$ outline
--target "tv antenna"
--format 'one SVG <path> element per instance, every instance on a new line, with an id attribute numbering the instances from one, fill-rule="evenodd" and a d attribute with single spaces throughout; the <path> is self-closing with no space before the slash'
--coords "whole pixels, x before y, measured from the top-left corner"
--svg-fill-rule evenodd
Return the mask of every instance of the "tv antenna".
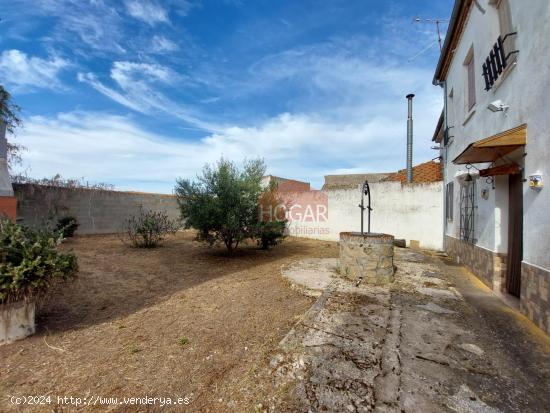
<path id="1" fill-rule="evenodd" d="M 424 19 L 419 17 L 415 17 L 414 19 L 413 17 L 413 22 L 418 23 L 427 23 L 434 24 L 436 25 L 438 40 L 440 51 L 441 53 L 442 47 L 442 40 L 441 35 L 440 24 L 448 22 L 448 19 Z"/>

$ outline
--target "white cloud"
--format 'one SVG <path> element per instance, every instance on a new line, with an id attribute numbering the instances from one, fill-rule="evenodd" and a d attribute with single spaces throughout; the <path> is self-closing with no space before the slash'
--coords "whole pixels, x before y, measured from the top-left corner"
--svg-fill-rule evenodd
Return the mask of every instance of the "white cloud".
<path id="1" fill-rule="evenodd" d="M 97 1 L 63 0 L 34 0 L 32 6 L 25 9 L 25 13 L 32 15 L 33 13 L 56 18 L 51 34 L 43 38 L 43 41 L 52 43 L 56 46 L 63 44 L 69 45 L 74 53 L 89 57 L 91 51 L 98 54 L 112 55 L 114 53 L 121 54 L 127 52 L 121 44 L 124 38 L 123 19 L 111 2 Z"/>
<path id="2" fill-rule="evenodd" d="M 113 63 L 110 75 L 111 79 L 118 85 L 119 91 L 105 85 L 92 73 L 79 73 L 78 79 L 89 84 L 99 92 L 112 99 L 118 103 L 138 112 L 151 115 L 156 111 L 160 111 L 182 120 L 198 128 L 208 130 L 218 130 L 219 127 L 202 119 L 200 115 L 193 110 L 171 100 L 164 95 L 159 89 L 173 84 L 179 80 L 179 75 L 169 68 L 158 64 L 140 63 L 120 61 Z"/>
<path id="3" fill-rule="evenodd" d="M 94 88 L 101 93 L 110 98 L 118 103 L 131 109 L 140 112 L 145 113 L 145 110 L 138 104 L 133 102 L 118 92 L 103 85 L 97 78 L 94 74 L 90 73 L 78 73 L 78 79 L 79 81 L 88 83 Z"/>
<path id="4" fill-rule="evenodd" d="M 71 65 L 69 61 L 55 56 L 48 59 L 44 59 L 33 56 L 29 56 L 25 53 L 18 50 L 13 49 L 2 52 L 0 56 L 0 78 L 5 82 L 16 90 L 30 90 L 38 88 L 55 89 L 60 89 L 62 86 L 58 79 L 59 72 Z"/>
<path id="5" fill-rule="evenodd" d="M 151 51 L 155 53 L 160 53 L 171 52 L 179 50 L 179 46 L 175 43 L 165 37 L 156 35 L 151 39 Z"/>
<path id="6" fill-rule="evenodd" d="M 144 0 L 128 0 L 125 2 L 128 13 L 135 18 L 143 21 L 151 25 L 155 25 L 157 23 L 165 23 L 169 22 L 168 14 L 166 10 L 161 6 L 152 1 Z"/>
<path id="7" fill-rule="evenodd" d="M 169 68 L 158 64 L 138 63 L 122 61 L 117 61 L 113 63 L 111 71 L 111 78 L 117 82 L 121 87 L 126 88 L 130 87 L 132 83 L 137 82 L 141 78 L 147 81 L 154 82 L 160 82 L 168 84 L 173 83 L 177 78 L 177 74 Z"/>

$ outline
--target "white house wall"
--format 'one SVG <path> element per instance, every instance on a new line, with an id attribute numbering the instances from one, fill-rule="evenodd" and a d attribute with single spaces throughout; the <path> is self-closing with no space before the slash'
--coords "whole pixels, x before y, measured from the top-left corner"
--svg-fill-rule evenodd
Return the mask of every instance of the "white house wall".
<path id="1" fill-rule="evenodd" d="M 513 26 L 518 32 L 514 43 L 519 52 L 516 65 L 508 72 L 506 77 L 489 91 L 485 91 L 481 69 L 484 61 L 500 33 L 497 10 L 488 0 L 478 0 L 486 14 L 473 5 L 461 38 L 454 53 L 447 78 L 447 91 L 454 96 L 448 100 L 449 133 L 453 138 L 446 154 L 445 182 L 451 181 L 458 170 L 465 170 L 465 166 L 451 163 L 470 143 L 526 123 L 528 127 L 525 166 L 525 176 L 539 171 L 548 179 L 550 152 L 550 60 L 550 4 L 549 0 L 509 1 Z M 506 252 L 507 240 L 507 183 L 502 178 L 498 178 L 495 190 L 481 178 L 477 180 L 477 208 L 475 236 L 478 240 L 477 246 L 497 252 Z M 547 251 L 550 229 L 550 216 L 547 211 L 550 204 L 550 189 L 546 188 L 539 192 L 529 189 L 524 183 L 524 262 L 550 269 L 550 255 Z M 473 45 L 476 75 L 476 104 L 472 112 L 467 112 L 465 100 L 466 82 L 466 70 L 463 63 L 469 50 Z M 458 237 L 459 211 L 455 206 L 453 222 L 448 223 L 445 233 L 450 236 Z M 489 103 L 499 99 L 511 107 L 505 112 L 494 113 L 486 109 Z M 489 199 L 483 200 L 480 196 L 482 188 L 489 188 Z M 459 186 L 455 184 L 455 205 L 458 206 Z M 522 153 L 513 154 L 521 162 Z M 482 168 L 489 165 L 475 165 Z"/>

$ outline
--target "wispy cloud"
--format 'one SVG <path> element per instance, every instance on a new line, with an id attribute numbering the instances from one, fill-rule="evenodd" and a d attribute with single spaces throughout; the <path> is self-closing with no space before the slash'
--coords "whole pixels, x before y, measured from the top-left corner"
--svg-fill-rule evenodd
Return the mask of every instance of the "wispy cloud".
<path id="1" fill-rule="evenodd" d="M 93 73 L 78 73 L 78 80 L 90 84 L 94 89 L 120 104 L 131 109 L 139 112 L 146 113 L 145 108 L 137 102 L 133 102 L 120 93 L 102 84 Z"/>
<path id="2" fill-rule="evenodd" d="M 45 40 L 57 45 L 65 44 L 84 55 L 88 56 L 91 50 L 97 53 L 125 53 L 125 49 L 121 44 L 124 36 L 123 21 L 121 16 L 115 7 L 102 1 L 48 0 L 37 0 L 29 13 L 39 13 L 56 18 L 56 24 L 50 38 L 46 37 Z"/>
<path id="3" fill-rule="evenodd" d="M 89 84 L 99 92 L 119 103 L 133 110 L 146 114 L 152 114 L 156 111 L 162 112 L 173 117 L 178 118 L 197 128 L 211 131 L 218 130 L 219 127 L 202 119 L 200 113 L 170 99 L 158 89 L 174 84 L 181 77 L 172 70 L 164 66 L 156 64 L 118 61 L 113 63 L 111 70 L 110 77 L 116 84 L 119 90 L 105 85 L 92 73 L 78 73 L 78 79 Z"/>
<path id="4" fill-rule="evenodd" d="M 154 53 L 162 53 L 173 52 L 179 50 L 179 46 L 174 42 L 167 38 L 159 35 L 155 35 L 151 40 L 151 51 Z"/>
<path id="5" fill-rule="evenodd" d="M 17 91 L 31 91 L 35 89 L 61 89 L 62 86 L 58 79 L 58 74 L 64 69 L 70 66 L 70 62 L 62 58 L 56 56 L 45 59 L 34 56 L 29 56 L 25 53 L 15 49 L 3 51 L 0 57 L 0 79 Z"/>
<path id="6" fill-rule="evenodd" d="M 168 11 L 155 2 L 147 0 L 126 0 L 125 3 L 128 13 L 133 17 L 153 26 L 158 23 L 165 23 L 169 22 Z"/>

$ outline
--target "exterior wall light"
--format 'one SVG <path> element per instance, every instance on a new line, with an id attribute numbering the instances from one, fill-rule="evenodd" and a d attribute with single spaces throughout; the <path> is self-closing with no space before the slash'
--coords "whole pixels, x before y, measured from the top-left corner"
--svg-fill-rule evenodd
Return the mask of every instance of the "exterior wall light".
<path id="1" fill-rule="evenodd" d="M 499 112 L 506 111 L 509 107 L 509 105 L 505 105 L 501 100 L 496 100 L 492 102 L 486 107 L 491 111 L 494 112 Z"/>

